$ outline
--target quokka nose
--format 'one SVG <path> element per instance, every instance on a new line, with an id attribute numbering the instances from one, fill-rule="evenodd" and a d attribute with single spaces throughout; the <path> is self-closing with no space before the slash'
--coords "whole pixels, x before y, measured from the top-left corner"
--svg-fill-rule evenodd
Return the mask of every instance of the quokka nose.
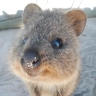
<path id="1" fill-rule="evenodd" d="M 40 58 L 38 52 L 34 50 L 29 50 L 25 51 L 25 52 L 23 56 L 22 55 L 21 62 L 22 66 L 26 65 L 26 63 L 29 68 L 33 68 L 39 66 L 40 62 Z"/>

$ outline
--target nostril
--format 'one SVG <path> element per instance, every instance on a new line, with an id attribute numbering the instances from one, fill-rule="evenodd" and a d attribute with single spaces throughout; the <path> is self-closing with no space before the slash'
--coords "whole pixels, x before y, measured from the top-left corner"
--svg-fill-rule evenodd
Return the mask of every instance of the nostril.
<path id="1" fill-rule="evenodd" d="M 21 64 L 25 64 L 25 62 L 23 58 L 21 60 Z"/>
<path id="2" fill-rule="evenodd" d="M 40 62 L 40 58 L 36 58 L 33 60 L 25 62 L 27 61 L 22 58 L 21 61 L 22 66 L 24 66 L 28 67 L 29 69 L 32 68 L 37 68 L 35 67 L 39 66 Z M 28 66 L 26 66 L 26 65 L 27 65 Z"/>
<path id="3" fill-rule="evenodd" d="M 32 63 L 33 67 L 37 67 L 40 63 L 40 58 L 36 58 L 35 56 L 35 59 Z"/>
<path id="4" fill-rule="evenodd" d="M 41 61 L 41 60 L 37 51 L 33 50 L 26 50 L 24 53 L 24 54 L 21 59 L 21 62 L 22 66 L 25 66 L 29 68 L 34 68 L 39 66 Z"/>

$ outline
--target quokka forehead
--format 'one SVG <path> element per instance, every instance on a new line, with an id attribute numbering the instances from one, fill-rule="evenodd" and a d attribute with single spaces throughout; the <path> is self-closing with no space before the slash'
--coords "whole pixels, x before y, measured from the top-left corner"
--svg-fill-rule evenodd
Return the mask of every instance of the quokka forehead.
<path id="1" fill-rule="evenodd" d="M 59 26 L 61 27 L 57 26 L 53 25 L 54 26 L 48 25 L 49 26 L 44 26 L 44 22 L 43 24 L 39 22 L 38 21 L 39 25 L 38 24 L 33 27 L 35 28 L 31 28 L 31 29 L 27 31 L 27 28 L 25 34 L 22 35 L 26 37 L 33 39 L 31 38 L 35 39 L 33 38 L 43 39 L 54 40 L 52 39 L 59 38 L 66 39 L 67 38 L 69 33 L 72 33 L 70 32 L 74 30 L 70 29 L 65 28 L 68 26 Z"/>

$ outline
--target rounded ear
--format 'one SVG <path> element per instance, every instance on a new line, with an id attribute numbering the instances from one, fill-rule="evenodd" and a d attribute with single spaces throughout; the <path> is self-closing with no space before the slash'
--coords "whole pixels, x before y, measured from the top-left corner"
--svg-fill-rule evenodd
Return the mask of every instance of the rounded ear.
<path id="1" fill-rule="evenodd" d="M 69 25 L 73 26 L 74 30 L 75 31 L 77 36 L 79 36 L 83 31 L 85 27 L 87 18 L 85 13 L 83 11 L 79 10 L 73 10 L 71 11 L 66 14 L 69 22 Z"/>
<path id="2" fill-rule="evenodd" d="M 31 3 L 27 5 L 24 10 L 23 15 L 23 22 L 25 25 L 28 21 L 28 19 L 32 17 L 34 13 L 37 13 L 43 10 L 37 5 L 32 3 Z"/>

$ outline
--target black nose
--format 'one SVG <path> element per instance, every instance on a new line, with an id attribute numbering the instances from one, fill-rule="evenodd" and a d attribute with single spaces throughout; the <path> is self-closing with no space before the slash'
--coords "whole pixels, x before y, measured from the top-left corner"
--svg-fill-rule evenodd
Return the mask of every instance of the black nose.
<path id="1" fill-rule="evenodd" d="M 26 65 L 30 68 L 33 68 L 39 66 L 40 62 L 40 58 L 38 52 L 34 50 L 28 50 L 24 52 L 24 54 L 21 59 L 21 64 L 23 65 L 28 64 Z"/>

